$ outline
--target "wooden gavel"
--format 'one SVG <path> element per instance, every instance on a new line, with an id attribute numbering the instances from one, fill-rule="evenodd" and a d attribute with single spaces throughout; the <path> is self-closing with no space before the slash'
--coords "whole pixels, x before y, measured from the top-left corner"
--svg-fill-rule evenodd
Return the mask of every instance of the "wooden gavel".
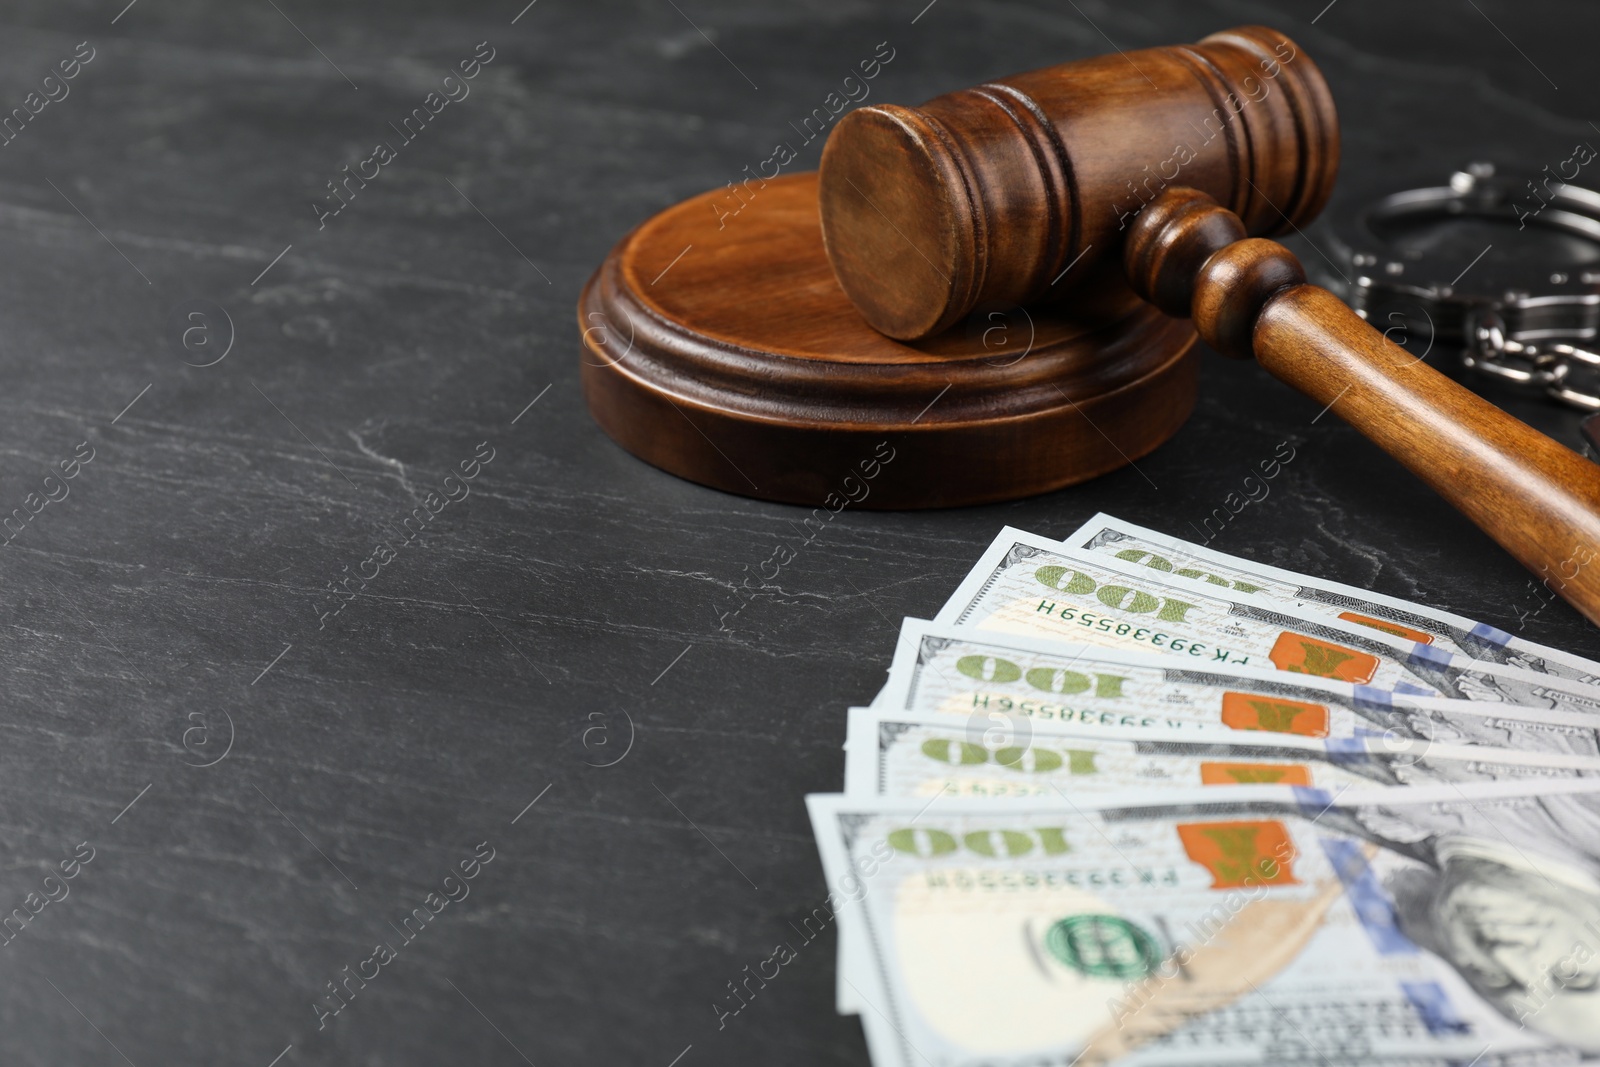
<path id="1" fill-rule="evenodd" d="M 1327 201 L 1339 156 L 1337 119 L 1323 77 L 1293 43 L 1275 30 L 1247 27 L 1208 37 L 1200 45 L 1123 53 L 1026 74 L 943 96 L 919 108 L 866 106 L 842 118 L 825 148 L 819 187 L 824 243 L 839 284 L 871 325 L 889 336 L 911 341 L 939 333 L 983 304 L 1036 302 L 1120 266 L 1133 290 L 1171 317 L 1192 317 L 1202 339 L 1224 355 L 1255 359 L 1276 377 L 1334 412 L 1425 481 L 1587 617 L 1600 625 L 1600 566 L 1584 566 L 1600 553 L 1600 468 L 1448 379 L 1384 337 L 1331 293 L 1309 283 L 1295 255 L 1262 236 L 1309 222 Z"/>
<path id="2" fill-rule="evenodd" d="M 825 247 L 841 287 L 872 326 L 890 337 L 910 341 L 936 334 L 961 321 L 979 305 L 1029 304 L 1094 276 L 1097 264 L 1114 261 L 1131 220 L 1166 187 L 1177 184 L 1207 192 L 1242 218 L 1250 235 L 1269 236 L 1307 223 L 1319 213 L 1332 191 L 1340 154 L 1337 114 L 1322 75 L 1292 41 L 1265 27 L 1244 27 L 1210 36 L 1196 46 L 1167 47 L 1092 58 L 998 80 L 944 95 L 915 108 L 883 104 L 859 108 L 840 119 L 821 157 L 819 195 Z"/>

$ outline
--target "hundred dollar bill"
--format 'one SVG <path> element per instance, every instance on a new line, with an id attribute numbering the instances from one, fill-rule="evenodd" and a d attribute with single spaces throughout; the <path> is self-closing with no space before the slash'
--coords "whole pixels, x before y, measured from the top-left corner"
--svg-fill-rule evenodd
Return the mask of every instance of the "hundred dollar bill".
<path id="1" fill-rule="evenodd" d="M 1412 739 L 1432 744 L 1473 745 L 1600 757 L 1600 715 L 1563 708 L 1525 708 L 1507 704 L 1398 693 L 1311 675 L 1243 667 L 1214 668 L 1159 653 L 1067 643 L 1013 633 L 905 619 L 887 682 L 873 705 L 886 710 L 957 717 L 981 732 L 996 728 L 1020 735 L 1032 727 L 1059 725 L 1096 729 L 1139 727 L 1215 731 L 1245 743 L 1264 734 L 1333 740 L 1375 735 L 1391 746 Z"/>
<path id="2" fill-rule="evenodd" d="M 1320 677 L 1236 667 L 1226 671 L 1195 668 L 1167 656 L 1127 649 L 1064 644 L 1046 639 L 905 619 L 886 685 L 873 705 L 880 713 L 940 717 L 976 739 L 1025 739 L 1040 731 L 1069 728 L 1090 736 L 1154 730 L 1244 744 L 1288 738 L 1336 751 L 1359 743 L 1370 750 L 1402 755 L 1441 746 L 1518 750 L 1516 758 L 1574 767 L 1600 758 L 1600 719 L 1590 713 L 1397 694 Z M 843 1015 L 861 1010 L 846 979 L 849 940 L 841 936 L 841 966 L 836 1005 Z M 847 777 L 860 773 L 853 745 L 847 759 Z"/>
<path id="3" fill-rule="evenodd" d="M 872 710 L 851 710 L 845 792 L 929 796 L 949 786 L 953 795 L 1002 797 L 1048 793 L 1051 781 L 1072 792 L 1164 788 L 1273 777 L 1284 762 L 1287 783 L 1337 789 L 1362 780 L 1374 785 L 1572 775 L 1600 768 L 1600 719 L 1582 712 L 1525 709 L 1432 697 L 1392 696 L 1344 683 L 1244 669 L 1225 674 L 1176 668 L 1166 657 L 974 631 L 906 619 L 886 690 Z M 843 1015 L 862 1010 L 846 977 L 861 958 L 861 948 L 841 935 L 835 1007 Z M 868 722 L 919 723 L 918 728 L 871 734 Z M 1158 755 L 1131 755 L 1157 741 Z M 1235 753 L 1200 759 L 1195 752 Z M 1050 773 L 1040 777 L 1039 750 Z"/>
<path id="4" fill-rule="evenodd" d="M 1107 554 L 1169 575 L 1234 589 L 1273 603 L 1288 612 L 1315 611 L 1471 658 L 1506 664 L 1585 683 L 1600 683 L 1600 664 L 1576 655 L 1538 644 L 1475 620 L 1385 595 L 1232 556 L 1099 513 L 1062 541 L 1070 547 Z M 1592 554 L 1575 550 L 1575 558 L 1587 562 Z M 1574 577 L 1574 573 L 1550 576 L 1560 582 Z"/>
<path id="5" fill-rule="evenodd" d="M 1332 678 L 1388 690 L 1539 707 L 1572 707 L 1600 711 L 1600 691 L 1583 683 L 1504 664 L 1479 661 L 1342 620 L 1284 608 L 1241 591 L 1186 580 L 1181 589 L 1159 571 L 1095 552 L 1065 547 L 1058 542 L 1008 527 L 999 535 L 935 619 L 940 622 L 1091 644 L 1156 651 L 1216 670 L 1236 666 L 1274 667 L 1283 672 Z"/>
<path id="6" fill-rule="evenodd" d="M 1136 1067 L 1417 1064 L 1494 1067 L 1600 1058 L 1600 860 L 1596 856 L 1596 779 L 1571 779 L 1528 793 L 1517 783 L 1391 789 L 1331 802 L 1320 791 L 1226 787 L 1161 795 L 977 801 L 811 796 L 808 805 L 841 931 L 866 945 L 871 963 L 850 973 L 876 1067 L 1067 1067 L 1115 1062 Z"/>
<path id="7" fill-rule="evenodd" d="M 1242 739 L 1167 727 L 1113 727 L 1036 724 L 1020 735 L 1007 725 L 984 727 L 940 714 L 921 715 L 878 708 L 854 708 L 849 711 L 844 792 L 856 795 L 929 798 L 1012 799 L 1176 789 L 1224 785 L 1274 784 L 1326 790 L 1341 798 L 1348 790 L 1381 789 L 1416 784 L 1564 778 L 1600 774 L 1600 757 L 1430 743 L 1420 738 L 1360 737 L 1331 741 L 1271 734 Z"/>

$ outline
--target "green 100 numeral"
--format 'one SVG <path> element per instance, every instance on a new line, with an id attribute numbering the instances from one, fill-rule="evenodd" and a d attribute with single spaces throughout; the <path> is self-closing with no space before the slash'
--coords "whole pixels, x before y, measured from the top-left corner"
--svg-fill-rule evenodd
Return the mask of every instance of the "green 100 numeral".
<path id="1" fill-rule="evenodd" d="M 956 669 L 964 675 L 984 682 L 1007 683 L 1022 679 L 1030 686 L 1042 692 L 1071 695 L 1087 692 L 1092 688 L 1096 697 L 1119 698 L 1123 695 L 1121 689 L 1126 677 L 1109 674 L 1088 674 L 1057 668 L 1038 667 L 1024 671 L 1020 666 L 1008 660 L 992 656 L 966 655 L 957 660 Z"/>
<path id="2" fill-rule="evenodd" d="M 893 830 L 886 835 L 887 843 L 896 851 L 925 859 L 952 853 L 960 849 L 988 858 L 1017 857 L 1039 850 L 1045 855 L 1054 856 L 1068 853 L 1072 849 L 1061 828 L 1039 827 L 1026 830 L 1003 829 L 972 831 L 959 836 L 936 828 L 905 827 Z"/>
<path id="3" fill-rule="evenodd" d="M 924 741 L 920 747 L 921 752 L 930 759 L 950 765 L 969 766 L 991 763 L 1022 773 L 1047 773 L 1059 770 L 1065 766 L 1072 775 L 1096 775 L 1095 751 L 1070 749 L 1059 750 L 1029 747 L 1009 746 L 992 750 L 980 744 L 943 738 L 933 738 Z"/>

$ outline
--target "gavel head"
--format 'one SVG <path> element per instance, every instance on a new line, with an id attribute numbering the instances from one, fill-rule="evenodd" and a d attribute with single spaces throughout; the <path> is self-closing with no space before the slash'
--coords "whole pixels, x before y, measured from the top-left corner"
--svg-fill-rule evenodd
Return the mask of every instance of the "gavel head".
<path id="1" fill-rule="evenodd" d="M 1118 270 L 1122 241 L 1139 210 L 1170 185 L 1200 189 L 1239 216 L 1251 236 L 1269 236 L 1302 225 L 1319 213 L 1331 191 L 1339 156 L 1338 123 L 1330 93 L 1318 69 L 1286 35 L 1264 27 L 1243 27 L 1208 36 L 1197 45 L 1165 47 L 1104 56 L 1010 77 L 936 98 L 917 108 L 888 105 L 861 107 L 839 121 L 822 155 L 819 196 L 827 256 L 844 291 L 873 327 L 892 338 L 911 341 L 943 331 L 982 306 L 1027 304 L 1067 290 L 1105 261 Z"/>

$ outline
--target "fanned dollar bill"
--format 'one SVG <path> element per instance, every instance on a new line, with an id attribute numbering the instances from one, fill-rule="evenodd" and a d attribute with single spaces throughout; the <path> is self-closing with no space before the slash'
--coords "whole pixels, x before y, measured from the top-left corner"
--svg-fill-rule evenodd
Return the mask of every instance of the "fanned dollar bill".
<path id="1" fill-rule="evenodd" d="M 1342 798 L 1347 792 L 1421 784 L 1521 780 L 1530 782 L 1600 774 L 1600 757 L 1430 743 L 1422 738 L 1360 737 L 1334 741 L 1279 735 L 1259 735 L 1248 741 L 1171 727 L 1117 727 L 1032 724 L 1020 732 L 1010 723 L 963 722 L 947 715 L 906 713 L 880 708 L 853 708 L 849 713 L 846 747 L 845 793 L 870 796 L 977 799 L 1050 798 L 1059 790 L 1075 796 L 1222 785 L 1285 785 L 1324 790 Z"/>
<path id="2" fill-rule="evenodd" d="M 1585 1061 L 1600 1055 L 1600 780 L 1583 778 L 1547 783 L 1534 795 L 1522 783 L 1396 788 L 1337 801 L 1321 790 L 1223 787 L 1149 797 L 1059 795 L 1052 799 L 974 801 L 812 796 L 808 801 L 840 931 L 867 946 L 871 963 L 851 973 L 875 1065 L 1066 1067 L 1116 1062 L 1138 1067 L 1205 1065 L 1512 1064 Z"/>
<path id="3" fill-rule="evenodd" d="M 1600 682 L 1600 664 L 1576 655 L 1538 644 L 1475 620 L 1393 597 L 1236 557 L 1099 513 L 1062 541 L 1070 547 L 1097 552 L 1153 569 L 1176 578 L 1200 581 L 1244 592 L 1288 611 L 1316 611 L 1475 659 L 1505 664 L 1586 683 Z M 1545 579 L 1561 584 L 1575 575 L 1561 573 L 1559 569 Z M 1575 545 L 1574 566 L 1591 556 Z"/>
<path id="4" fill-rule="evenodd" d="M 1397 693 L 1310 675 L 1242 667 L 1215 669 L 1180 658 L 1131 649 L 1072 644 L 1008 632 L 905 619 L 887 682 L 873 706 L 897 711 L 949 715 L 985 730 L 997 726 L 1021 734 L 1029 724 L 1100 728 L 1129 727 L 1214 730 L 1246 743 L 1264 734 L 1335 740 L 1375 735 L 1392 744 L 1412 738 L 1429 744 L 1476 745 L 1588 756 L 1600 756 L 1600 717 L 1589 712 Z"/>
<path id="5" fill-rule="evenodd" d="M 1065 547 L 1058 542 L 1008 527 L 999 535 L 935 619 L 943 623 L 1113 647 L 1132 648 L 1183 658 L 1196 668 L 1273 667 L 1285 673 L 1331 678 L 1387 690 L 1543 707 L 1600 711 L 1600 690 L 1575 681 L 1504 664 L 1479 661 L 1424 643 L 1406 640 L 1378 630 L 1307 612 L 1292 612 L 1242 591 L 1187 580 L 1180 589 L 1157 570 L 1095 552 Z"/>

